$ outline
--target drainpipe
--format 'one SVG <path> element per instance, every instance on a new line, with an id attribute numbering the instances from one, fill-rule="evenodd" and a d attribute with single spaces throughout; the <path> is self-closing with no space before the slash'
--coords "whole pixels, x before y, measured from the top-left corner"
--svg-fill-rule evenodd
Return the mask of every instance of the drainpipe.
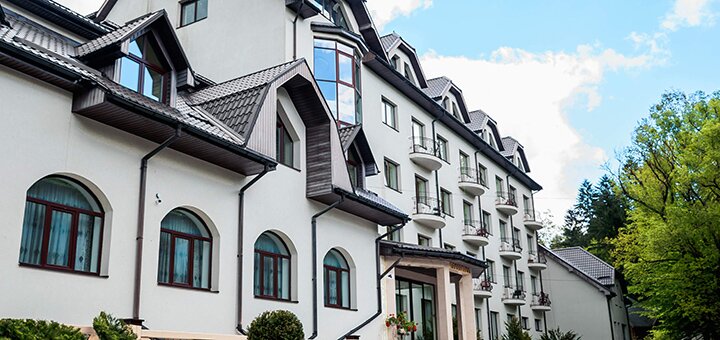
<path id="1" fill-rule="evenodd" d="M 144 228 L 145 220 L 146 187 L 147 175 L 147 164 L 150 158 L 151 158 L 181 137 L 181 127 L 177 127 L 175 133 L 164 142 L 141 159 L 140 174 L 140 182 L 136 243 L 135 269 L 134 282 L 133 305 L 133 318 L 131 322 L 141 326 L 143 321 L 140 317 L 141 282 L 143 251 Z"/>
<path id="2" fill-rule="evenodd" d="M 242 294 L 243 274 L 244 232 L 244 195 L 247 190 L 270 171 L 270 167 L 266 164 L 263 171 L 241 188 L 238 195 L 239 197 L 239 211 L 237 249 L 238 249 L 237 258 L 237 297 L 238 299 L 236 313 L 237 322 L 236 329 L 241 334 L 246 335 L 246 331 L 242 327 Z"/>
<path id="3" fill-rule="evenodd" d="M 488 329 L 488 333 L 492 333 L 491 324 L 491 313 L 489 303 L 489 299 L 487 299 L 485 305 L 486 305 L 487 317 L 488 323 L 487 321 Z M 487 263 L 487 260 L 485 252 L 485 247 L 483 246 L 482 252 L 483 258 Z M 485 275 L 486 280 L 487 278 L 487 270 L 486 268 Z M 490 336 L 490 334 L 487 335 Z"/>
<path id="4" fill-rule="evenodd" d="M 544 332 L 546 335 L 548 331 L 547 328 L 546 312 L 544 310 L 542 313 L 543 317 L 544 328 Z M 540 286 L 541 294 L 543 294 L 544 293 L 544 289 L 542 275 L 542 271 L 539 271 Z M 539 255 L 539 248 L 537 251 L 538 257 Z"/>
<path id="5" fill-rule="evenodd" d="M 607 303 L 608 309 L 608 315 L 610 328 L 611 334 L 611 339 L 615 340 L 614 333 L 614 328 L 612 315 L 611 310 L 611 304 L 612 294 L 606 296 Z"/>
<path id="6" fill-rule="evenodd" d="M 514 267 L 515 271 L 516 289 L 517 291 L 520 287 L 518 279 L 518 273 L 517 264 L 517 260 L 513 260 Z M 519 322 L 520 320 L 521 322 L 522 316 L 521 306 L 517 306 L 518 318 Z M 524 282 L 523 284 L 523 290 L 524 288 Z"/>
<path id="7" fill-rule="evenodd" d="M 313 334 L 307 339 L 315 339 L 318 335 L 318 302 L 317 295 L 318 297 L 317 270 L 317 218 L 328 212 L 336 207 L 344 201 L 345 196 L 341 195 L 340 199 L 331 205 L 312 216 L 311 222 L 312 236 L 312 273 L 313 295 Z"/>
<path id="8" fill-rule="evenodd" d="M 438 170 L 434 170 L 435 176 L 436 198 L 438 200 L 438 204 L 439 214 L 442 214 L 441 199 L 440 195 L 439 182 L 439 177 Z M 434 154 L 438 152 L 435 150 L 437 139 L 436 133 L 435 124 L 440 117 L 435 117 L 431 123 L 431 127 L 433 139 Z M 438 229 L 439 235 L 440 248 L 444 248 L 442 228 Z M 443 116 L 445 111 L 443 109 Z"/>
<path id="9" fill-rule="evenodd" d="M 297 21 L 304 5 L 304 0 L 297 0 L 301 3 L 296 13 L 295 17 L 293 21 L 293 60 L 294 62 L 297 58 Z"/>
<path id="10" fill-rule="evenodd" d="M 407 221 L 404 221 L 401 225 L 381 235 L 375 239 L 376 271 L 377 308 L 377 310 L 374 314 L 357 326 L 340 337 L 338 340 L 343 340 L 368 324 L 376 318 L 382 313 L 382 302 L 381 281 L 390 271 L 398 265 L 402 257 L 390 265 L 385 271 L 381 273 L 379 242 L 389 235 L 402 229 L 406 225 Z"/>

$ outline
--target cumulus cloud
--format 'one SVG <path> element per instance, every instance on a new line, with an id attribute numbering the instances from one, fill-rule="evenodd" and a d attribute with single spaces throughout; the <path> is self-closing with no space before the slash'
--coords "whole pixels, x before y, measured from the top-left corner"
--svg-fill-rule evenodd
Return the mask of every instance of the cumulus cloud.
<path id="1" fill-rule="evenodd" d="M 417 9 L 428 9 L 432 4 L 432 0 L 368 0 L 367 6 L 371 14 L 373 21 L 377 28 L 381 31 L 385 25 L 394 19 L 400 16 L 408 16 Z"/>
<path id="2" fill-rule="evenodd" d="M 673 8 L 670 12 L 666 14 L 660 26 L 665 30 L 674 31 L 683 26 L 692 27 L 703 25 L 713 25 L 715 16 L 710 9 L 710 0 L 676 0 Z"/>
<path id="3" fill-rule="evenodd" d="M 611 49 L 604 49 L 597 44 L 578 46 L 574 52 L 551 51 L 536 53 L 517 48 L 505 47 L 498 48 L 488 56 L 474 59 L 460 56 L 444 56 L 432 51 L 422 56 L 422 63 L 427 74 L 434 76 L 446 75 L 462 88 L 469 108 L 481 108 L 492 116 L 498 122 L 501 134 L 515 136 L 525 147 L 533 177 L 545 188 L 536 197 L 536 208 L 542 211 L 549 209 L 554 216 L 554 223 L 561 223 L 564 212 L 573 205 L 577 186 L 582 179 L 595 177 L 601 173 L 601 165 L 608 160 L 608 156 L 603 149 L 589 144 L 578 130 L 571 125 L 566 114 L 568 108 L 582 104 L 589 111 L 601 104 L 602 98 L 598 89 L 607 72 L 642 69 L 658 65 L 657 55 L 649 52 L 628 56 Z"/>

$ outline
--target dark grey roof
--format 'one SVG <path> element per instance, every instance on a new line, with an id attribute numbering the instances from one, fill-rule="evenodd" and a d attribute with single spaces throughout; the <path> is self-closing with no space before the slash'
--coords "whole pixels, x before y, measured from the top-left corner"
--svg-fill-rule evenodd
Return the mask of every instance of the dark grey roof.
<path id="1" fill-rule="evenodd" d="M 360 188 L 356 188 L 355 191 L 356 194 L 367 201 L 379 206 L 383 207 L 398 214 L 398 215 L 402 215 L 407 216 L 403 211 L 388 201 L 381 197 L 377 194 L 373 192 Z"/>
<path id="2" fill-rule="evenodd" d="M 11 29 L 5 27 L 6 31 L 0 31 L 3 36 L 7 36 L 11 39 L 20 40 L 25 43 L 43 48 L 55 53 L 62 55 L 73 55 L 76 47 L 79 43 L 71 39 L 46 29 L 42 26 L 10 10 L 7 10 L 7 20 L 11 20 Z"/>
<path id="3" fill-rule="evenodd" d="M 443 95 L 451 84 L 451 80 L 444 76 L 439 77 L 427 80 L 428 86 L 427 88 L 422 89 L 425 94 L 434 99 L 437 99 Z"/>
<path id="4" fill-rule="evenodd" d="M 349 126 L 339 128 L 338 130 L 341 142 L 345 151 L 352 142 L 353 138 L 361 128 L 361 125 L 357 125 Z"/>
<path id="5" fill-rule="evenodd" d="M 485 112 L 481 110 L 477 110 L 469 112 L 470 122 L 466 124 L 472 131 L 478 132 L 485 128 L 486 120 L 489 116 Z"/>
<path id="6" fill-rule="evenodd" d="M 64 28 L 68 29 L 77 34 L 86 38 L 94 38 L 108 32 L 108 28 L 52 0 L 8 0 L 9 2 Z"/>
<path id="7" fill-rule="evenodd" d="M 10 23 L 6 20 L 4 10 L 0 4 L 0 25 L 8 25 L 9 27 Z"/>
<path id="8" fill-rule="evenodd" d="M 438 258 L 458 262 L 463 265 L 470 267 L 473 277 L 477 277 L 487 268 L 487 264 L 483 261 L 467 255 L 455 250 L 425 246 L 400 242 L 382 240 L 380 242 L 382 255 L 395 255 L 428 258 Z"/>
<path id="9" fill-rule="evenodd" d="M 504 156 L 509 157 L 513 156 L 515 152 L 517 147 L 519 146 L 519 142 L 513 138 L 508 136 L 506 137 L 502 137 L 502 142 L 504 150 L 504 151 L 501 152 Z"/>
<path id="10" fill-rule="evenodd" d="M 189 105 L 193 107 L 199 107 L 216 117 L 242 136 L 248 136 L 257 113 L 265 98 L 269 84 L 289 70 L 303 63 L 305 59 L 300 59 L 295 61 L 282 64 L 241 77 L 208 87 L 196 92 L 188 94 L 184 97 Z"/>
<path id="11" fill-rule="evenodd" d="M 401 38 L 397 33 L 393 32 L 384 36 L 380 37 L 381 42 L 386 52 L 390 52 L 389 51 Z"/>
<path id="12" fill-rule="evenodd" d="M 571 247 L 567 248 L 557 249 L 550 250 L 555 254 L 563 259 L 577 269 L 581 271 L 601 284 L 605 286 L 609 286 L 614 284 L 615 272 L 614 268 L 594 255 L 585 250 L 580 247 Z"/>
<path id="13" fill-rule="evenodd" d="M 163 11 L 159 11 L 136 18 L 123 26 L 95 39 L 89 41 L 77 47 L 77 56 L 79 57 L 84 56 L 99 50 L 107 46 L 118 43 L 126 39 L 142 27 L 163 15 Z"/>

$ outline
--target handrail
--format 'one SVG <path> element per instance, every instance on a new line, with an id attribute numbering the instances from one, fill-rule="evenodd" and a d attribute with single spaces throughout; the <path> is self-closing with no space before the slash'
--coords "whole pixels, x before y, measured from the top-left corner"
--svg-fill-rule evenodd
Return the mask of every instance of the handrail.
<path id="1" fill-rule="evenodd" d="M 501 191 L 497 191 L 496 194 L 497 194 L 496 203 L 498 205 L 508 205 L 512 206 L 517 207 L 517 203 L 516 201 L 515 194 L 510 192 Z"/>
<path id="2" fill-rule="evenodd" d="M 463 220 L 463 235 L 469 235 L 486 237 L 491 236 L 491 234 L 488 229 L 483 226 L 480 221 L 474 220 Z"/>
<path id="3" fill-rule="evenodd" d="M 441 202 L 436 198 L 425 195 L 423 196 L 419 196 L 413 197 L 413 214 L 427 214 L 440 216 L 444 218 L 444 214 L 441 208 Z"/>
<path id="4" fill-rule="evenodd" d="M 520 244 L 520 240 L 513 238 L 508 237 L 504 237 L 502 238 L 501 239 L 501 251 L 507 251 L 520 252 L 522 251 L 522 247 Z"/>
<path id="5" fill-rule="evenodd" d="M 524 290 L 520 288 L 524 288 L 522 287 L 517 287 L 513 285 L 508 285 L 503 287 L 506 289 L 504 289 L 502 299 L 522 299 L 524 300 L 526 298 L 526 294 Z"/>
<path id="6" fill-rule="evenodd" d="M 538 295 L 538 293 L 534 293 L 533 295 L 533 299 L 531 303 L 531 305 L 545 306 L 551 306 L 551 301 L 549 297 L 549 294 L 544 292 L 540 292 Z"/>
<path id="7" fill-rule="evenodd" d="M 523 220 L 526 221 L 535 221 L 539 222 L 540 213 L 537 211 L 530 209 L 525 209 L 524 212 Z"/>
<path id="8" fill-rule="evenodd" d="M 418 153 L 427 154 L 440 157 L 438 154 L 439 150 L 438 143 L 434 140 L 432 138 L 411 136 L 409 139 L 411 140 L 410 153 Z"/>
<path id="9" fill-rule="evenodd" d="M 492 284 L 489 280 L 485 279 L 473 279 L 473 289 L 477 291 L 481 290 L 491 292 L 493 288 Z"/>
<path id="10" fill-rule="evenodd" d="M 480 173 L 477 169 L 470 167 L 464 166 L 466 167 L 460 167 L 459 170 L 460 175 L 459 176 L 459 182 L 475 183 L 481 185 L 487 189 L 487 185 L 485 179 Z"/>

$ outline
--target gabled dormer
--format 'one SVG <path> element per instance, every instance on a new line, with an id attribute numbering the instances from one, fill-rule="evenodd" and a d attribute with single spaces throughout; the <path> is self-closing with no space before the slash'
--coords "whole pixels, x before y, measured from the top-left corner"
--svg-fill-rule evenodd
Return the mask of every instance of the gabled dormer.
<path id="1" fill-rule="evenodd" d="M 504 151 L 500 152 L 504 156 L 517 167 L 526 173 L 530 171 L 527 160 L 525 155 L 524 148 L 517 140 L 512 137 L 508 136 L 509 137 L 503 137 L 502 140 Z"/>
<path id="2" fill-rule="evenodd" d="M 342 145 L 346 155 L 348 171 L 354 188 L 366 189 L 366 177 L 378 174 L 378 169 L 370 147 L 369 143 L 361 125 L 345 127 L 339 129 L 339 133 Z"/>
<path id="3" fill-rule="evenodd" d="M 423 89 L 426 95 L 427 95 L 443 107 L 447 112 L 460 121 L 465 123 L 470 122 L 470 118 L 462 92 L 449 78 L 443 76 L 427 80 L 428 87 Z"/>
<path id="4" fill-rule="evenodd" d="M 497 124 L 488 114 L 481 110 L 476 110 L 469 113 L 469 122 L 465 124 L 474 132 L 481 137 L 481 139 L 491 146 L 495 150 L 502 152 L 504 149 L 500 135 L 498 131 Z"/>
<path id="5" fill-rule="evenodd" d="M 420 88 L 426 88 L 428 84 L 421 66 L 415 49 L 409 44 L 397 33 L 393 32 L 380 38 L 384 49 L 387 54 L 390 63 L 396 71 L 403 75 L 409 81 Z"/>
<path id="6" fill-rule="evenodd" d="M 106 77 L 131 90 L 139 93 L 153 100 L 174 106 L 177 89 L 195 85 L 193 75 L 188 61 L 176 36 L 172 25 L 168 19 L 165 11 L 161 10 L 141 17 L 131 21 L 119 28 L 98 38 L 91 40 L 77 47 L 75 57 L 84 63 L 101 71 Z"/>

